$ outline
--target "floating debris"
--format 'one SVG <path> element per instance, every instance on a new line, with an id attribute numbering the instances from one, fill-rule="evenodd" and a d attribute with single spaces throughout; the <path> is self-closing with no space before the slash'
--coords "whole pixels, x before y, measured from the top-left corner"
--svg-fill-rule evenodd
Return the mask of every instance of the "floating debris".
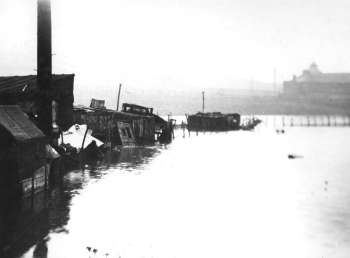
<path id="1" fill-rule="evenodd" d="M 288 159 L 292 159 L 303 158 L 303 156 L 301 155 L 292 154 L 288 154 Z"/>
<path id="2" fill-rule="evenodd" d="M 59 145 L 68 145 L 68 144 L 72 147 L 77 149 L 78 153 L 82 147 L 84 149 L 94 141 L 98 147 L 102 146 L 104 143 L 91 135 L 93 131 L 89 130 L 88 131 L 87 125 L 82 125 L 76 124 L 71 127 L 70 127 L 68 131 L 62 133 L 62 137 L 60 137 L 58 141 Z"/>
<path id="3" fill-rule="evenodd" d="M 276 129 L 276 133 L 279 134 L 284 134 L 285 132 L 285 130 L 283 129 Z"/>

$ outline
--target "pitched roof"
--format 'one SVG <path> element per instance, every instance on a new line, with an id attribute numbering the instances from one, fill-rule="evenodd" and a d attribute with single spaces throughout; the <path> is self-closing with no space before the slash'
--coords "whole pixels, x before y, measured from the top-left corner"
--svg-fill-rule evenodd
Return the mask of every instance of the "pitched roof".
<path id="1" fill-rule="evenodd" d="M 5 93 L 12 93 L 23 92 L 28 90 L 32 90 L 36 89 L 37 85 L 36 81 L 37 77 L 36 75 L 27 75 L 25 76 L 0 76 L 0 94 Z M 74 74 L 60 74 L 58 75 L 54 75 L 52 76 L 53 80 L 53 84 L 56 81 L 61 80 L 66 78 L 74 76 Z"/>
<path id="2" fill-rule="evenodd" d="M 0 105 L 0 126 L 4 127 L 16 140 L 21 141 L 31 140 L 32 139 L 45 137 L 45 136 L 18 106 L 12 106 Z"/>

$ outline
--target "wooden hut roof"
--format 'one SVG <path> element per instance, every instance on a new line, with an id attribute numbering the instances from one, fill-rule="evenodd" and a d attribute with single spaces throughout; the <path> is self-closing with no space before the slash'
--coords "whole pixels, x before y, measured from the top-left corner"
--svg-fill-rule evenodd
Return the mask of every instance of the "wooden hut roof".
<path id="1" fill-rule="evenodd" d="M 140 118 L 152 118 L 154 117 L 153 114 L 149 114 L 147 115 L 134 113 L 118 111 L 113 110 L 109 109 L 100 109 L 92 108 L 81 105 L 77 105 L 73 107 L 74 112 L 80 112 L 89 113 L 100 114 L 98 115 L 105 114 L 110 114 L 115 116 L 116 117 L 120 117 L 133 119 Z"/>
<path id="2" fill-rule="evenodd" d="M 0 105 L 0 126 L 4 127 L 6 131 L 7 131 L 12 135 L 15 140 L 20 141 L 25 141 L 40 138 L 44 138 L 45 136 L 27 116 L 18 106 L 11 105 L 11 106 L 4 105 Z"/>
<path id="3" fill-rule="evenodd" d="M 0 76 L 0 94 L 14 94 L 21 93 L 34 90 L 37 89 L 37 76 L 35 75 L 27 75 L 25 76 Z M 74 74 L 58 74 L 52 76 L 53 81 L 53 85 L 54 87 L 56 81 L 68 78 L 74 78 Z"/>

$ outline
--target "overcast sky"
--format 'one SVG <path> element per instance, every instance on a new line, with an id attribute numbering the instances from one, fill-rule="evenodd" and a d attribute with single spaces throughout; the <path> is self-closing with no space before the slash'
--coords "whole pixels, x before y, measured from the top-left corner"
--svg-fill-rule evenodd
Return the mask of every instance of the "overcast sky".
<path id="1" fill-rule="evenodd" d="M 322 70 L 332 72 L 350 71 L 349 47 L 350 43 L 350 1 L 346 0 L 171 0 L 52 0 L 53 38 L 53 72 L 58 73 L 76 73 L 76 88 L 78 92 L 96 85 L 104 90 L 111 89 L 120 82 L 138 87 L 161 87 L 194 88 L 230 86 L 239 87 L 232 82 L 239 80 L 258 80 L 268 82 L 273 80 L 273 68 L 277 69 L 278 81 L 291 78 L 294 73 L 298 74 L 312 62 L 317 62 Z M 0 0 L 0 75 L 33 74 L 36 68 L 36 0 Z"/>

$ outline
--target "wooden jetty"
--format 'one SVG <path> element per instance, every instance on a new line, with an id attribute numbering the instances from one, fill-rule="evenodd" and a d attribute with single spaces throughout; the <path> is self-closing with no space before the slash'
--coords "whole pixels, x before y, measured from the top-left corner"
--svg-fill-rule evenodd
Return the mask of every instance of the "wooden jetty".
<path id="1" fill-rule="evenodd" d="M 294 115 L 296 116 L 290 115 L 284 116 L 277 116 L 266 117 L 263 119 L 265 124 L 271 123 L 271 117 L 272 117 L 274 127 L 346 127 L 350 126 L 350 115 Z"/>

